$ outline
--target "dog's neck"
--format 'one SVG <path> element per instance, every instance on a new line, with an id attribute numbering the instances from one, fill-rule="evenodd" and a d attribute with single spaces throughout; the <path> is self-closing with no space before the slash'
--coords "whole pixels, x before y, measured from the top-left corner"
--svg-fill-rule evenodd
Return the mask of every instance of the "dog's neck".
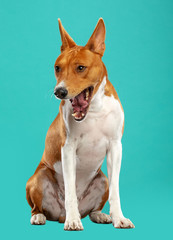
<path id="1" fill-rule="evenodd" d="M 97 91 L 93 97 L 90 104 L 89 111 L 90 112 L 98 112 L 102 109 L 103 103 L 104 91 L 106 90 L 104 90 L 106 83 L 106 76 L 104 76 Z"/>

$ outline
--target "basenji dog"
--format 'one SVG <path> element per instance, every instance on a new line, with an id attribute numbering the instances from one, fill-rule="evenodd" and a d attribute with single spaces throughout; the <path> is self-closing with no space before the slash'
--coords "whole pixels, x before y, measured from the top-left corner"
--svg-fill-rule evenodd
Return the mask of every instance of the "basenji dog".
<path id="1" fill-rule="evenodd" d="M 93 222 L 100 223 L 112 223 L 115 228 L 134 228 L 133 223 L 128 219 L 124 217 L 121 209 L 119 193 L 119 177 L 122 154 L 122 146 L 121 142 L 124 126 L 124 112 L 117 94 L 112 84 L 108 79 L 107 71 L 102 59 L 105 49 L 105 27 L 103 19 L 100 18 L 93 33 L 85 46 L 78 46 L 64 29 L 59 18 L 59 28 L 62 42 L 61 53 L 55 63 L 55 75 L 57 82 L 54 91 L 56 98 L 61 99 L 59 113 L 51 125 L 47 133 L 45 144 L 45 149 L 41 161 L 34 174 L 28 181 L 26 187 L 26 197 L 28 202 L 32 209 L 31 224 L 41 225 L 46 223 L 46 219 L 49 220 L 63 222 L 65 230 L 83 230 L 81 219 L 88 215 Z M 101 166 L 106 155 L 107 161 L 108 179 L 101 170 Z M 110 215 L 100 212 L 108 199 L 110 206 Z"/>

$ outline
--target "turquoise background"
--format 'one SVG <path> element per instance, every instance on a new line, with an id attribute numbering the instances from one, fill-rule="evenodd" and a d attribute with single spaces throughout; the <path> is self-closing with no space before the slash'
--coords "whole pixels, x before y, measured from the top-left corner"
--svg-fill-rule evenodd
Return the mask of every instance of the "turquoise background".
<path id="1" fill-rule="evenodd" d="M 1 239 L 61 239 L 67 239 L 71 238 L 80 239 L 90 239 L 95 237 L 99 239 L 111 238 L 120 239 L 170 239 L 172 234 L 173 194 L 173 150 L 172 146 L 173 122 L 172 99 L 173 81 L 173 1 L 169 0 L 96 0 L 81 1 L 29 0 L 4 1 L 0 0 L 0 135 L 1 133 L 0 144 L 1 171 L 0 176 L 1 188 L 0 192 L 1 210 Z M 79 45 L 84 45 L 92 33 L 99 17 L 103 17 L 107 29 L 106 42 L 106 50 L 103 60 L 107 68 L 109 78 L 115 87 L 118 93 L 125 111 L 125 130 L 123 138 L 123 156 L 120 180 L 120 191 L 122 208 L 125 216 L 130 218 L 137 227 L 133 230 L 115 230 L 112 225 L 100 225 L 92 223 L 88 217 L 83 220 L 84 232 L 63 232 L 63 225 L 56 222 L 47 222 L 45 226 L 30 226 L 30 208 L 25 199 L 25 186 L 28 179 L 34 172 L 41 158 L 44 148 L 44 143 L 47 130 L 58 112 L 59 102 L 52 96 L 55 80 L 53 67 L 56 59 L 60 52 L 60 39 L 57 18 L 61 18 L 63 24 L 69 33 Z M 108 203 L 105 207 L 105 212 L 109 212 Z M 106 172 L 105 162 L 102 169 Z"/>

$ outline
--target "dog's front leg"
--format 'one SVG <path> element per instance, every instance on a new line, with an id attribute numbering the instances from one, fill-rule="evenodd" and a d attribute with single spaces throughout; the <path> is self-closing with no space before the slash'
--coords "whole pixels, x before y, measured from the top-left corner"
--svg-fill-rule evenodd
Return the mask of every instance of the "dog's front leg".
<path id="1" fill-rule="evenodd" d="M 70 143 L 65 144 L 63 148 L 62 149 L 62 162 L 63 174 L 65 190 L 65 202 L 66 218 L 64 226 L 65 231 L 66 230 L 83 230 L 83 227 L 80 218 L 80 214 L 79 214 L 77 197 L 76 192 L 76 149 L 73 143 L 69 142 Z"/>
<path id="2" fill-rule="evenodd" d="M 109 187 L 109 196 L 110 210 L 110 214 L 112 218 L 112 222 L 115 228 L 134 228 L 134 226 L 132 222 L 124 217 L 121 209 L 119 193 L 119 176 L 121 163 L 122 153 L 122 147 L 121 140 L 112 140 L 109 145 L 109 149 L 107 153 L 107 167 L 108 171 Z"/>

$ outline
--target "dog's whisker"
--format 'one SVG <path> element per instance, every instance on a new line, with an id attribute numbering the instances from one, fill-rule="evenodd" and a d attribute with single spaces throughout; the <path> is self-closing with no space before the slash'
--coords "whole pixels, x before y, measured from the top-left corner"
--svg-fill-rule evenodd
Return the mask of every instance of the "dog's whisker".
<path id="1" fill-rule="evenodd" d="M 52 92 L 51 97 L 52 98 L 54 94 L 54 92 Z"/>
<path id="2" fill-rule="evenodd" d="M 50 97 L 51 99 L 54 94 L 54 88 L 49 89 L 48 91 L 45 95 L 46 99 L 48 97 L 49 98 Z"/>

